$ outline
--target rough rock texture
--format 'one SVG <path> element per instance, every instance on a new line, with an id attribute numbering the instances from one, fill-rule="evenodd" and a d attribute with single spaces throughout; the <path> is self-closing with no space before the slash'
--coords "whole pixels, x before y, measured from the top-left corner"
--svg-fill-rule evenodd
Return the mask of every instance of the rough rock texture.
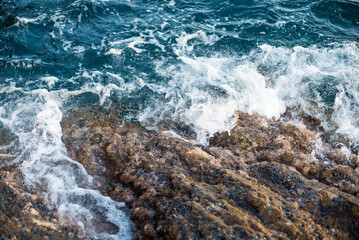
<path id="1" fill-rule="evenodd" d="M 289 124 L 239 112 L 236 127 L 229 133 L 218 133 L 210 139 L 210 145 L 205 148 L 186 140 L 147 130 L 135 123 L 128 123 L 123 126 L 117 126 L 117 116 L 109 116 L 104 110 L 86 108 L 73 113 L 62 121 L 63 137 L 70 156 L 82 163 L 106 193 L 116 200 L 125 202 L 131 211 L 131 218 L 137 226 L 136 239 L 143 239 L 297 239 L 359 239 L 359 209 L 358 186 L 359 176 L 356 170 L 357 156 L 344 156 L 339 150 L 331 150 L 323 155 L 323 160 L 318 160 L 312 153 L 315 147 L 314 133 L 303 128 Z"/>
<path id="2" fill-rule="evenodd" d="M 355 195 L 359 193 L 359 184 L 358 172 L 354 170 L 359 164 L 358 157 L 354 155 L 347 156 L 338 149 L 329 149 L 319 154 L 322 156 L 315 156 L 316 144 L 314 133 L 303 127 L 297 126 L 284 122 L 271 120 L 255 115 L 238 112 L 238 119 L 235 128 L 231 130 L 230 134 L 226 132 L 216 134 L 210 140 L 210 145 L 228 149 L 233 153 L 240 156 L 244 156 L 252 154 L 255 158 L 245 157 L 244 161 L 249 164 L 253 161 L 260 161 L 277 162 L 293 167 L 309 179 L 315 179 L 328 185 L 336 187 L 345 192 Z"/>
<path id="3" fill-rule="evenodd" d="M 2 169 L 0 175 L 0 239 L 10 239 L 14 240 L 19 239 L 56 239 L 60 240 L 65 239 L 77 239 L 76 233 L 71 229 L 62 225 L 62 224 L 58 219 L 43 203 L 41 197 L 31 194 L 22 187 L 22 181 L 21 176 L 18 172 L 8 169 L 6 170 Z"/>

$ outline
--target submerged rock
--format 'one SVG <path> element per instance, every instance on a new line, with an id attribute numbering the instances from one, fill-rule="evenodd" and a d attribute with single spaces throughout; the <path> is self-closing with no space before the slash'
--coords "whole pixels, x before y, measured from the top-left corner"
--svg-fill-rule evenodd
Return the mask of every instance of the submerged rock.
<path id="1" fill-rule="evenodd" d="M 211 138 L 209 147 L 198 146 L 191 141 L 148 130 L 135 123 L 127 123 L 122 126 L 117 125 L 116 117 L 111 117 L 100 109 L 82 109 L 63 119 L 63 138 L 70 156 L 83 164 L 106 194 L 117 201 L 125 202 L 131 211 L 131 219 L 137 226 L 136 239 L 260 239 L 359 239 L 359 211 L 358 186 L 359 176 L 352 164 L 341 165 L 334 159 L 328 163 L 318 160 L 312 153 L 315 147 L 315 138 L 314 133 L 304 128 L 287 123 L 239 112 L 236 127 L 229 133 L 217 133 Z"/>

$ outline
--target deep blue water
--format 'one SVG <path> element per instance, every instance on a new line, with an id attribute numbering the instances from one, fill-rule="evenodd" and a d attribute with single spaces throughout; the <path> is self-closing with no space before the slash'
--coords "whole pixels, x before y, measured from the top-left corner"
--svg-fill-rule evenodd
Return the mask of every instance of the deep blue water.
<path id="1" fill-rule="evenodd" d="M 0 9 L 1 17 L 0 23 L 1 31 L 0 45 L 2 78 L 13 78 L 17 86 L 22 87 L 27 86 L 28 79 L 34 79 L 47 75 L 57 76 L 61 80 L 53 89 L 65 88 L 70 90 L 78 88 L 83 84 L 78 81 L 70 85 L 67 80 L 84 71 L 108 71 L 121 75 L 126 81 L 133 81 L 135 76 L 146 75 L 146 80 L 153 82 L 164 81 L 153 69 L 153 62 L 160 59 L 174 65 L 178 60 L 178 54 L 174 50 L 178 37 L 201 32 L 209 39 L 193 38 L 187 43 L 194 49 L 180 53 L 193 57 L 225 56 L 235 58 L 248 54 L 262 44 L 268 44 L 272 46 L 291 48 L 295 46 L 309 47 L 314 45 L 320 47 L 333 47 L 332 43 L 341 44 L 348 42 L 357 42 L 359 38 L 359 2 L 354 1 L 181 1 L 42 1 L 21 0 L 17 1 L 2 0 Z M 123 51 L 119 60 L 110 55 L 106 55 L 116 41 L 123 41 L 115 46 Z M 127 46 L 131 42 L 135 42 L 135 38 L 141 39 L 136 46 L 143 51 L 140 54 Z M 43 87 L 38 84 L 33 84 L 30 88 Z M 23 66 L 19 63 L 26 63 L 27 68 Z"/>
<path id="2" fill-rule="evenodd" d="M 48 192 L 54 191 L 61 195 L 69 194 L 64 190 L 53 190 L 50 183 L 54 176 L 40 171 L 36 166 L 50 170 L 55 158 L 60 162 L 67 158 L 61 139 L 60 120 L 71 110 L 86 105 L 103 105 L 111 108 L 130 108 L 127 117 L 127 121 L 140 121 L 144 126 L 153 127 L 164 122 L 171 123 L 176 133 L 205 145 L 213 132 L 228 130 L 233 126 L 232 115 L 236 109 L 279 119 L 289 106 L 320 120 L 324 130 L 334 144 L 356 148 L 359 144 L 359 36 L 359 0 L 344 0 L 290 1 L 286 0 L 236 1 L 187 1 L 173 0 L 169 1 L 111 0 L 96 1 L 36 0 L 0 0 L 0 129 L 10 136 L 0 151 L 13 153 L 30 186 L 38 184 L 46 178 Z M 56 208 L 69 209 L 68 198 L 50 203 Z M 77 181 L 63 185 L 67 189 L 79 185 Z M 190 134 L 182 129 L 191 129 Z"/>

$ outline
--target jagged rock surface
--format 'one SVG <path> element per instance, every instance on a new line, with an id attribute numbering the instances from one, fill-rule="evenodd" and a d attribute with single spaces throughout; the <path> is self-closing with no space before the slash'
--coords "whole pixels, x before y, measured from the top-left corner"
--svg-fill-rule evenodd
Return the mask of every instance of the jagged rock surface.
<path id="1" fill-rule="evenodd" d="M 183 139 L 148 130 L 135 123 L 128 123 L 123 126 L 118 126 L 116 117 L 109 116 L 105 111 L 97 109 L 83 109 L 72 114 L 63 120 L 63 140 L 67 146 L 69 155 L 83 164 L 104 191 L 115 200 L 125 202 L 131 211 L 131 218 L 137 226 L 136 239 L 143 239 L 274 239 L 359 239 L 359 211 L 358 186 L 359 176 L 355 169 L 357 157 L 353 156 L 349 158 L 334 150 L 326 154 L 328 163 L 319 160 L 312 155 L 315 145 L 313 132 L 294 125 L 239 112 L 236 127 L 229 133 L 218 133 L 210 139 L 210 145 L 205 148 Z"/>
<path id="2" fill-rule="evenodd" d="M 76 232 L 72 229 L 63 225 L 61 221 L 45 206 L 41 197 L 36 194 L 31 193 L 22 186 L 21 174 L 15 170 L 7 169 L 2 169 L 0 176 L 0 239 L 9 239 L 13 240 L 20 239 L 56 239 L 60 240 L 65 239 L 78 239 Z"/>

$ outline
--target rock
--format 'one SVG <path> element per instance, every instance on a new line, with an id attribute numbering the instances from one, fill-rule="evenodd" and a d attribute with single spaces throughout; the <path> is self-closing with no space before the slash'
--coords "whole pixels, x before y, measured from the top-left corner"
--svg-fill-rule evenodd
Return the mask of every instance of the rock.
<path id="1" fill-rule="evenodd" d="M 21 176 L 16 170 L 2 170 L 0 177 L 0 239 L 78 239 L 76 232 L 68 226 L 66 226 L 44 205 L 43 200 L 38 194 L 33 194 L 23 187 L 22 184 Z"/>
<path id="2" fill-rule="evenodd" d="M 229 133 L 217 133 L 211 138 L 209 147 L 196 146 L 193 142 L 146 129 L 136 123 L 119 124 L 100 109 L 85 108 L 71 114 L 62 120 L 63 138 L 70 156 L 83 164 L 95 178 L 103 191 L 117 201 L 125 202 L 131 211 L 131 218 L 137 228 L 136 239 L 250 239 L 359 239 L 359 201 L 357 197 L 358 175 L 351 165 L 338 165 L 334 160 L 329 165 L 312 156 L 315 144 L 314 133 L 304 128 L 287 123 L 239 112 L 236 127 Z"/>
<path id="3" fill-rule="evenodd" d="M 284 165 L 274 162 L 264 162 L 250 166 L 249 171 L 251 176 L 255 177 L 259 183 L 265 185 L 285 199 L 296 203 L 304 210 L 309 213 L 313 221 L 328 229 L 335 229 L 331 236 L 337 239 L 357 239 L 359 236 L 358 225 L 359 216 L 356 212 L 359 210 L 358 199 L 352 195 L 343 193 L 336 188 L 331 187 L 315 180 L 310 180 L 306 178 L 298 172 Z"/>
<path id="4" fill-rule="evenodd" d="M 255 156 L 245 157 L 251 162 L 262 161 L 277 162 L 293 167 L 308 178 L 317 180 L 351 194 L 357 194 L 358 190 L 356 186 L 358 186 L 359 175 L 355 169 L 356 165 L 352 163 L 359 157 L 353 155 L 347 158 L 339 149 L 330 149 L 326 154 L 327 159 L 321 159 L 331 161 L 328 163 L 319 160 L 314 156 L 314 152 L 316 144 L 315 134 L 307 129 L 287 123 L 264 118 L 254 114 L 251 115 L 243 112 L 237 112 L 238 118 L 236 125 L 229 133 L 216 133 L 210 140 L 210 145 L 229 149 L 234 155 L 241 156 L 248 156 L 250 152 Z M 243 160 L 248 163 L 248 160 Z"/>

